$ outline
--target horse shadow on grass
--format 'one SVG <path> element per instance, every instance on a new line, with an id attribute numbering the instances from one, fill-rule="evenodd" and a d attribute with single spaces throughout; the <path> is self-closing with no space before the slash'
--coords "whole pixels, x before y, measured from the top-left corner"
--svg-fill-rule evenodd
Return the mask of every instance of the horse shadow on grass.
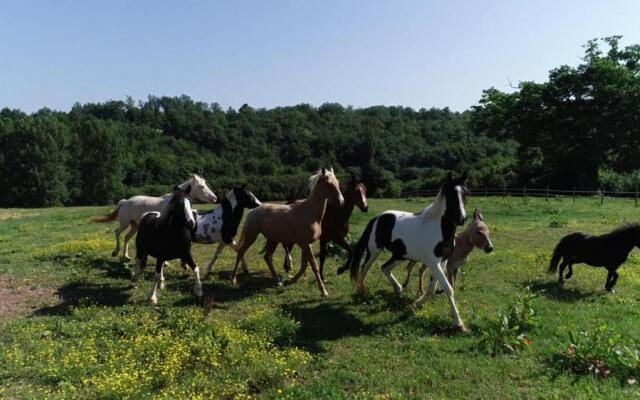
<path id="1" fill-rule="evenodd" d="M 61 302 L 55 305 L 42 307 L 34 311 L 33 315 L 41 316 L 62 315 L 70 315 L 72 308 L 86 306 L 119 307 L 128 303 L 130 298 L 129 287 L 117 286 L 108 283 L 100 284 L 93 283 L 80 280 L 68 283 L 59 288 L 56 293 L 61 300 Z"/>
<path id="2" fill-rule="evenodd" d="M 87 260 L 87 266 L 91 269 L 99 270 L 104 271 L 106 277 L 114 279 L 123 279 L 129 280 L 131 277 L 131 270 L 128 266 L 127 262 L 120 260 L 109 259 L 104 257 L 98 257 Z"/>
<path id="3" fill-rule="evenodd" d="M 252 274 L 248 276 L 245 274 L 238 276 L 239 282 L 237 286 L 231 286 L 231 271 L 222 271 L 220 272 L 214 272 L 213 275 L 202 279 L 203 298 L 212 298 L 215 302 L 217 307 L 225 307 L 226 303 L 238 302 L 256 295 L 267 292 L 270 289 L 277 288 L 271 276 Z M 176 305 L 189 305 L 198 304 L 198 302 L 193 294 L 193 279 L 191 279 L 191 269 L 176 279 L 174 275 L 167 277 L 167 289 L 179 291 L 185 294 L 185 297 L 173 304 Z"/>
<path id="4" fill-rule="evenodd" d="M 549 299 L 564 302 L 575 302 L 587 300 L 595 300 L 603 296 L 605 294 L 599 291 L 593 292 L 583 292 L 575 288 L 568 288 L 558 282 L 552 281 L 552 282 L 540 280 L 537 280 L 532 282 L 528 285 L 532 293 L 544 296 Z"/>

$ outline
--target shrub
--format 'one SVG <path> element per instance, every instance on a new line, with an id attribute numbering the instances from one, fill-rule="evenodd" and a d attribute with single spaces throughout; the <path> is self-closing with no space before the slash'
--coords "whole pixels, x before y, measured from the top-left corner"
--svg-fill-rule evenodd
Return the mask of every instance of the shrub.
<path id="1" fill-rule="evenodd" d="M 485 329 L 481 329 L 481 337 L 478 343 L 478 347 L 494 356 L 499 354 L 512 353 L 533 343 L 528 335 L 537 325 L 538 321 L 533 303 L 535 296 L 528 288 L 523 296 L 518 295 L 514 303 L 510 306 L 506 312 L 499 312 L 497 318 L 487 320 Z"/>
<path id="2" fill-rule="evenodd" d="M 621 335 L 615 334 L 605 323 L 591 332 L 587 331 L 581 331 L 577 332 L 571 331 L 568 333 L 569 343 L 566 350 L 561 353 L 560 362 L 563 368 L 573 373 L 581 375 L 585 375 L 589 374 L 604 378 L 608 378 L 611 374 L 611 369 L 617 361 L 618 357 Z"/>

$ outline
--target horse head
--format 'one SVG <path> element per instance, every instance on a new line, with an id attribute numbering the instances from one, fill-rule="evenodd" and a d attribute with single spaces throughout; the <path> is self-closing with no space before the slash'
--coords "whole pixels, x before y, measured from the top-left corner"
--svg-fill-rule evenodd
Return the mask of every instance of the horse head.
<path id="1" fill-rule="evenodd" d="M 242 186 L 234 188 L 232 192 L 238 205 L 245 208 L 253 209 L 263 204 L 258 199 L 254 194 L 246 189 L 246 184 L 243 184 Z"/>
<path id="2" fill-rule="evenodd" d="M 479 210 L 476 209 L 473 214 L 473 220 L 469 227 L 470 233 L 470 240 L 472 245 L 485 251 L 485 253 L 491 253 L 494 249 L 489 233 L 489 228 L 485 223 L 482 215 Z"/>
<path id="3" fill-rule="evenodd" d="M 185 183 L 192 187 L 192 196 L 203 202 L 214 203 L 217 201 L 217 197 L 211 189 L 207 185 L 206 180 L 197 174 L 193 174 L 189 181 Z M 184 184 L 180 186 L 184 189 Z"/>
<path id="4" fill-rule="evenodd" d="M 344 198 L 339 187 L 339 182 L 334 173 L 333 168 L 327 169 L 323 166 L 320 172 L 310 178 L 310 190 L 311 196 L 318 196 L 340 206 L 344 205 Z"/>

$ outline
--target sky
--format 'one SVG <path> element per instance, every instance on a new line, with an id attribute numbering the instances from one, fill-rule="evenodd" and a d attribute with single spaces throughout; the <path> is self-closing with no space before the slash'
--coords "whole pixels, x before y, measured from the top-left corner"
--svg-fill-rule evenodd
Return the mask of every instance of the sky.
<path id="1" fill-rule="evenodd" d="M 446 107 L 460 112 L 478 103 L 483 90 L 492 87 L 506 91 L 521 81 L 545 81 L 549 70 L 563 64 L 578 65 L 587 40 L 616 34 L 623 35 L 622 45 L 640 43 L 640 1 L 545 0 L 535 1 L 514 0 L 510 1 L 308 0 L 174 1 L 86 0 L 0 1 L 0 106 L 32 112 L 44 107 L 67 111 L 77 102 L 103 102 L 108 100 L 145 99 L 150 95 L 189 96 L 196 100 L 237 108 L 246 103 L 254 107 L 272 107 L 308 103 L 317 106 L 329 101 L 359 107 L 376 105 L 401 105 L 415 108 Z"/>

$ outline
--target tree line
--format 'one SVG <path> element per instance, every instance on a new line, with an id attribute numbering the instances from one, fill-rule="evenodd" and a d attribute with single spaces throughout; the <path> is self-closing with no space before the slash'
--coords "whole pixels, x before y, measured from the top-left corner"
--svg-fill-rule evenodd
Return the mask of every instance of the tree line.
<path id="1" fill-rule="evenodd" d="M 132 99 L 75 105 L 68 113 L 43 109 L 31 114 L 5 108 L 0 113 L 0 207 L 31 207 L 65 205 L 112 204 L 121 198 L 142 193 L 158 196 L 193 173 L 200 173 L 219 195 L 236 184 L 247 183 L 259 198 L 272 200 L 303 196 L 307 177 L 322 165 L 333 166 L 343 180 L 355 175 L 367 184 L 371 196 L 398 196 L 402 191 L 434 188 L 447 170 L 469 171 L 473 187 L 514 185 L 622 189 L 640 184 L 640 159 L 634 155 L 640 141 L 640 65 L 640 45 L 621 47 L 618 36 L 588 42 L 582 62 L 576 67 L 562 66 L 551 71 L 547 83 L 523 82 L 509 94 L 492 88 L 483 92 L 479 105 L 461 113 L 437 108 L 416 110 L 399 106 L 380 106 L 357 109 L 330 102 L 317 107 L 306 104 L 268 109 L 245 106 L 223 110 L 219 105 L 195 101 L 188 97 L 153 97 L 135 103 Z"/>

